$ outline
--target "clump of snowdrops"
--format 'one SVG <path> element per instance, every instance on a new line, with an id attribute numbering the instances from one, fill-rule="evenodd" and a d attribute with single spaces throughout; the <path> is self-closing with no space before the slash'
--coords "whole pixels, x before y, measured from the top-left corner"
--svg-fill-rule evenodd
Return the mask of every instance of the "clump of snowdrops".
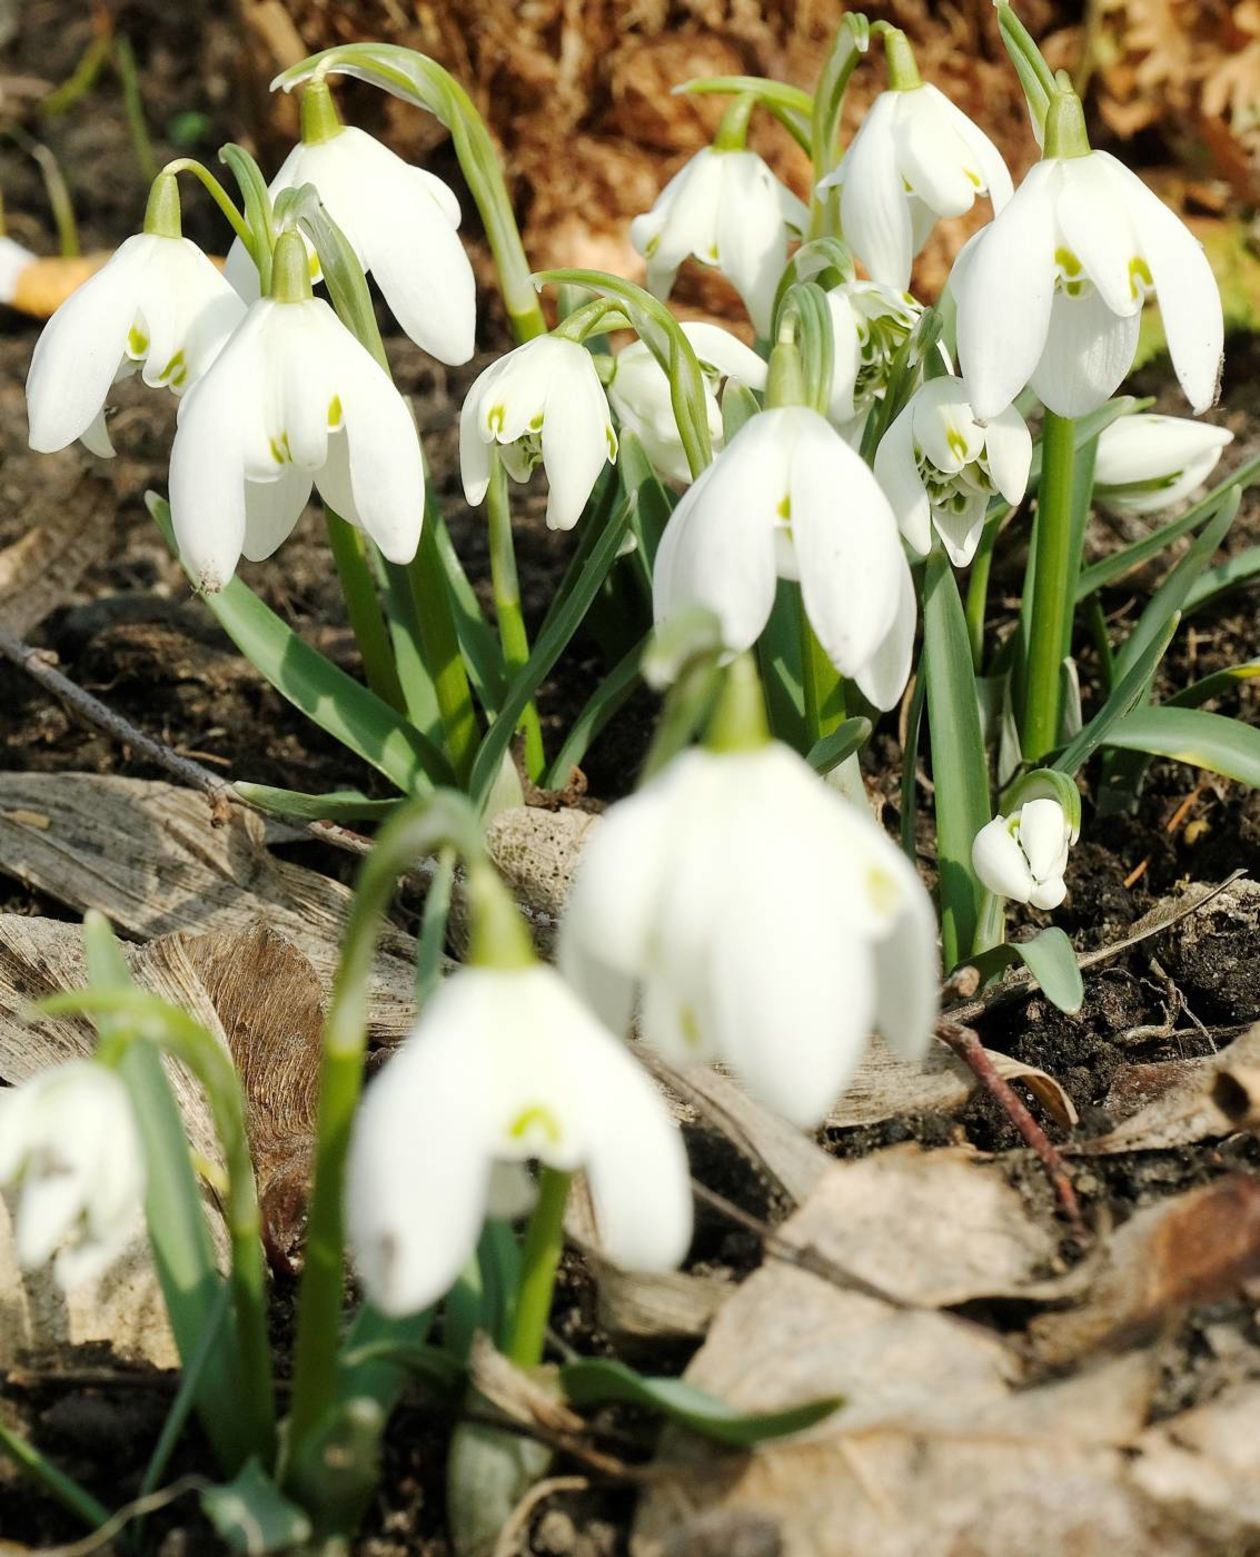
<path id="1" fill-rule="evenodd" d="M 167 499 L 151 494 L 152 516 L 226 633 L 283 695 L 393 785 L 398 798 L 363 872 L 328 1015 L 311 1205 L 287 1417 L 277 1422 L 257 1203 L 238 1081 L 215 1042 L 186 1015 L 132 988 L 107 924 L 88 920 L 89 990 L 47 1004 L 91 1013 L 102 1035 L 97 1055 L 0 1096 L 0 1179 L 15 1188 L 18 1255 L 71 1283 L 109 1264 L 143 1203 L 192 1402 L 236 1499 L 207 1502 L 227 1530 L 243 1505 L 292 1543 L 345 1540 L 372 1494 L 387 1414 L 412 1373 L 459 1391 L 477 1328 L 526 1370 L 540 1367 L 572 1175 L 586 1174 L 605 1258 L 634 1271 L 667 1270 L 685 1259 L 693 1225 L 688 1166 L 677 1128 L 627 1040 L 632 1030 L 675 1066 L 722 1060 L 759 1099 L 805 1128 L 824 1120 L 876 1031 L 910 1063 L 931 1040 L 942 974 L 971 961 L 986 978 L 1021 956 L 1062 995 L 1080 983 L 1062 931 L 1007 942 L 1007 903 L 1055 910 L 1083 815 L 1078 780 L 1090 765 L 1097 813 L 1133 806 L 1150 756 L 1174 757 L 1252 783 L 1260 774 L 1257 732 L 1205 708 L 1221 677 L 1155 702 L 1155 673 L 1180 621 L 1228 582 L 1212 565 L 1254 467 L 1088 568 L 1081 562 L 1091 507 L 1158 516 L 1207 480 L 1229 434 L 1116 395 L 1133 363 L 1144 306 L 1158 305 L 1175 373 L 1195 415 L 1215 400 L 1222 356 L 1221 300 L 1199 243 L 1122 163 L 1090 146 L 1078 97 L 1048 69 L 1008 4 L 997 8 L 1043 156 L 1017 190 L 994 144 L 919 72 L 900 31 L 847 15 L 813 95 L 757 77 L 687 82 L 730 102 L 713 145 L 693 157 L 631 228 L 647 285 L 591 270 L 530 274 L 492 145 L 468 97 L 436 63 L 402 48 L 356 44 L 311 57 L 275 83 L 301 95 L 302 137 L 270 184 L 240 146 L 223 149 L 239 198 L 198 162 L 173 162 L 154 182 L 144 227 L 56 313 L 37 345 L 28 382 L 31 445 L 52 452 L 78 439 L 107 458 L 110 387 L 128 373 L 180 396 Z M 426 480 L 421 439 L 382 348 L 369 282 L 410 339 L 448 365 L 472 357 L 478 304 L 453 190 L 340 119 L 329 82 L 352 74 L 438 117 L 448 129 L 484 228 L 517 344 L 478 376 L 463 403 L 459 442 L 464 492 L 489 525 L 495 611 L 483 614 Z M 643 679 L 664 696 L 639 789 L 602 818 L 580 863 L 553 967 L 543 963 L 482 842 L 488 816 L 531 784 L 559 790 Z M 315 491 L 364 668 L 356 680 L 299 638 L 249 587 L 249 573 L 281 547 Z M 438 861 L 422 925 L 415 1032 L 365 1091 L 366 987 L 375 937 L 400 875 L 422 857 Z M 218 1269 L 161 1054 L 178 1056 L 205 1086 L 225 1149 L 230 1272 Z M 572 534 L 570 567 L 532 641 L 519 605 L 512 495 L 543 466 L 549 526 Z M 579 630 L 602 649 L 608 671 L 556 750 L 545 746 L 535 692 Z M 541 1467 L 514 1439 L 463 1428 L 453 1443 L 451 1509 L 467 1511 L 469 1485 L 517 1486 Z M 680 265 L 720 269 L 746 303 L 755 348 L 718 325 L 679 325 L 665 304 Z M 879 719 L 899 707 L 904 738 L 900 843 L 871 817 L 858 760 Z M 908 292 L 914 258 L 937 221 L 979 203 L 991 213 L 932 307 Z M 251 785 L 245 751 L 235 786 L 244 802 L 291 817 L 362 822 L 383 808 L 352 790 L 320 796 Z M 1098 590 L 1184 537 L 1190 542 L 1118 642 Z M 816 177 L 805 204 L 746 145 L 752 114 L 772 114 L 809 154 Z M 181 234 L 181 178 L 200 180 L 234 229 L 226 275 Z M 995 555 L 1010 546 L 1029 557 L 1017 630 L 990 632 L 987 590 Z M 933 904 L 916 870 L 916 766 L 930 752 L 938 882 Z M 846 85 L 857 67 L 886 71 L 886 85 L 848 146 L 838 134 Z M 471 932 L 464 966 L 439 979 L 447 907 L 457 875 Z M 627 1371 L 585 1364 L 580 1400 L 616 1399 Z M 746 1442 L 814 1420 L 827 1401 L 770 1422 L 743 1422 Z M 638 1395 L 703 1426 L 682 1395 L 636 1380 Z M 1076 647 L 1092 640 L 1098 680 L 1083 697 Z M 364 1300 L 345 1314 L 348 1268 Z"/>

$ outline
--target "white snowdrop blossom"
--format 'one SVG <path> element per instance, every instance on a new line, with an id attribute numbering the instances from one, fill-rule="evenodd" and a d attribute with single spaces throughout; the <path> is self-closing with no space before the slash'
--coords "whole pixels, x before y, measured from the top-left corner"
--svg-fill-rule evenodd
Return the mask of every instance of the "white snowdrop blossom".
<path id="1" fill-rule="evenodd" d="M 546 520 L 549 529 L 572 530 L 582 512 L 603 466 L 616 460 L 617 442 L 605 393 L 589 351 L 576 342 L 556 334 L 537 337 L 512 350 L 477 376 L 461 408 L 460 455 L 463 486 L 468 503 L 477 507 L 485 498 L 491 475 L 491 446 L 496 444 L 509 476 L 523 483 L 541 461 L 550 484 Z"/>
<path id="2" fill-rule="evenodd" d="M 885 91 L 876 98 L 840 165 L 822 181 L 821 190 L 839 186 L 841 223 L 845 237 L 871 278 L 903 291 L 909 284 L 913 260 L 925 243 L 937 218 L 965 215 L 979 194 L 988 194 L 996 214 L 1012 196 L 1012 179 L 994 143 L 935 86 L 927 84 Z"/>
<path id="3" fill-rule="evenodd" d="M 1142 307 L 1149 293 L 1157 297 L 1175 373 L 1195 412 L 1205 411 L 1216 397 L 1223 349 L 1223 316 L 1217 284 L 1201 245 L 1176 215 L 1131 170 L 1102 150 L 1075 157 L 1048 156 L 1034 167 L 1005 209 L 973 239 L 957 260 L 951 286 L 957 301 L 957 341 L 962 370 L 977 417 L 995 417 L 1029 384 L 1049 410 L 1065 417 L 1080 417 L 1106 403 L 1128 373 L 1134 360 Z"/>
<path id="4" fill-rule="evenodd" d="M 615 1030 L 625 1030 L 638 994 L 641 1032 L 676 1065 L 721 1059 L 731 1067 L 760 1099 L 802 1127 L 817 1123 L 841 1094 L 876 1028 L 904 1057 L 918 1058 L 929 1041 L 937 1008 L 938 964 L 935 920 L 928 894 L 911 865 L 868 813 L 842 798 L 784 745 L 772 743 L 728 753 L 695 748 L 674 761 L 635 795 L 610 808 L 584 847 L 561 929 L 559 966 Z"/>
<path id="5" fill-rule="evenodd" d="M 308 296 L 303 301 L 257 300 L 212 366 L 183 401 L 171 456 L 170 489 L 172 519 L 182 559 L 202 589 L 216 590 L 230 581 L 242 553 L 251 562 L 269 557 L 292 531 L 315 485 L 334 512 L 367 532 L 390 562 L 410 562 L 418 546 L 424 499 L 424 474 L 419 440 L 411 411 L 384 369 L 342 324 L 326 302 Z"/>
<path id="6" fill-rule="evenodd" d="M 369 1087 L 355 1123 L 348 1163 L 347 1220 L 352 1255 L 371 1302 L 394 1316 L 417 1311 L 443 1296 L 473 1254 L 485 1217 L 521 1211 L 521 1163 L 532 1158 L 561 1171 L 584 1169 L 592 1193 L 603 1249 L 612 1261 L 632 1270 L 657 1271 L 676 1267 L 688 1249 L 693 1221 L 689 1171 L 680 1135 L 651 1080 L 620 1041 L 605 1029 L 553 969 L 535 964 L 525 968 L 469 967 L 452 975 L 425 1006 L 413 1035 Z"/>
<path id="7" fill-rule="evenodd" d="M 1077 836 L 1060 802 L 1050 797 L 1027 799 L 1011 816 L 997 816 L 975 836 L 972 853 L 973 868 L 983 885 L 995 895 L 1044 910 L 1056 909 L 1066 896 L 1064 877 L 1070 848 Z"/>
<path id="8" fill-rule="evenodd" d="M 769 335 L 776 286 L 785 267 L 790 228 L 803 234 L 809 221 L 805 205 L 775 177 L 762 158 L 750 150 L 709 147 L 697 152 L 664 187 L 651 210 L 635 218 L 630 227 L 630 241 L 647 262 L 647 288 L 659 297 L 667 299 L 682 261 L 690 257 L 721 271 L 738 291 L 760 336 Z"/>
<path id="9" fill-rule="evenodd" d="M 877 706 L 886 710 L 897 702 L 908 678 L 916 616 L 913 585 L 888 499 L 861 458 L 820 414 L 803 406 L 768 409 L 750 418 L 675 507 L 662 538 L 654 570 L 654 615 L 658 626 L 692 604 L 708 607 L 720 618 L 724 644 L 733 654 L 753 646 L 769 619 L 779 576 L 799 581 L 806 614 L 828 658 Z"/>
<path id="10" fill-rule="evenodd" d="M 921 556 L 929 552 L 934 527 L 954 565 L 969 565 L 980 539 L 990 499 L 999 492 L 1012 505 L 1024 498 L 1032 455 L 1032 438 L 1021 416 L 1012 406 L 981 425 L 967 401 L 963 381 L 946 375 L 923 383 L 889 428 L 876 453 L 874 472 L 892 505 L 905 540 Z"/>
<path id="11" fill-rule="evenodd" d="M 1199 421 L 1156 414 L 1136 414 L 1119 418 L 1104 430 L 1098 440 L 1094 493 L 1097 504 L 1113 513 L 1139 515 L 1161 511 L 1182 501 L 1206 481 L 1234 436 L 1228 429 Z"/>
<path id="12" fill-rule="evenodd" d="M 55 1278 L 67 1290 L 105 1271 L 135 1236 L 146 1183 L 143 1150 L 126 1086 L 110 1070 L 91 1060 L 75 1060 L 44 1070 L 16 1088 L 0 1090 L 0 1185 L 16 1193 L 14 1227 L 17 1258 L 22 1267 L 31 1271 L 52 1261 Z"/>
<path id="13" fill-rule="evenodd" d="M 876 401 L 884 396 L 893 361 L 924 310 L 909 294 L 881 283 L 857 280 L 828 290 L 826 297 L 832 325 L 833 349 L 833 371 L 828 417 L 843 431 L 864 420 Z"/>
<path id="14" fill-rule="evenodd" d="M 365 272 L 374 277 L 386 302 L 402 329 L 417 345 L 446 364 L 462 364 L 473 356 L 476 318 L 475 285 L 471 264 L 457 233 L 461 217 L 457 196 L 439 177 L 406 162 L 367 133 L 351 126 L 342 126 L 328 138 L 295 144 L 270 184 L 273 199 L 283 191 L 313 184 L 328 212 L 346 236 Z M 259 273 L 239 238 L 228 253 L 227 276 L 247 302 L 259 297 Z M 313 280 L 321 274 L 312 249 Z"/>
<path id="15" fill-rule="evenodd" d="M 669 378 L 643 341 L 635 341 L 617 353 L 613 377 L 608 387 L 608 398 L 624 429 L 629 429 L 639 438 L 654 468 L 661 474 L 684 484 L 691 480 L 691 472 L 674 416 Z M 768 371 L 765 361 L 724 327 L 702 322 L 689 322 L 680 327 L 694 349 L 702 370 L 710 439 L 715 453 L 723 447 L 723 421 L 716 390 L 722 379 L 733 378 L 751 390 L 764 390 Z"/>
<path id="16" fill-rule="evenodd" d="M 105 424 L 105 406 L 112 384 L 139 371 L 149 387 L 167 387 L 179 395 L 203 375 L 245 313 L 244 304 L 210 260 L 188 239 L 145 232 L 128 238 L 100 270 L 83 282 L 53 314 L 36 344 L 26 385 L 30 447 L 40 452 L 56 452 L 80 438 L 93 453 L 107 457 L 114 453 Z"/>
<path id="17" fill-rule="evenodd" d="M 0 234 L 0 302 L 11 305 L 19 295 L 22 275 L 38 262 L 38 257 L 31 251 L 4 234 Z"/>

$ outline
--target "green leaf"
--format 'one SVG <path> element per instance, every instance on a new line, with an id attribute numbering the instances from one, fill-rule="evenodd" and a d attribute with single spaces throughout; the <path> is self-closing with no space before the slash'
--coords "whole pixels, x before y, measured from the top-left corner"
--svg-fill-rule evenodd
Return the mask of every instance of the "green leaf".
<path id="1" fill-rule="evenodd" d="M 283 696 L 322 729 L 391 780 L 405 794 L 423 793 L 455 783 L 449 764 L 435 745 L 368 689 L 306 643 L 237 577 L 220 592 L 203 596 L 206 605 L 242 653 Z M 152 491 L 145 496 L 151 513 L 176 556 L 168 503 Z"/>
<path id="2" fill-rule="evenodd" d="M 317 794 L 297 791 L 244 781 L 236 781 L 232 786 L 244 801 L 260 809 L 279 816 L 305 820 L 321 820 L 341 822 L 384 819 L 405 802 L 401 798 L 372 799 L 358 790 L 349 789 Z"/>
<path id="3" fill-rule="evenodd" d="M 1048 999 L 1060 1010 L 1070 1015 L 1078 1013 L 1084 1001 L 1084 987 L 1076 952 L 1064 931 L 1057 927 L 1047 927 L 1029 940 L 1003 943 L 971 959 L 971 963 L 985 980 L 1017 962 L 1022 962 L 1029 970 Z"/>
<path id="4" fill-rule="evenodd" d="M 653 567 L 660 540 L 675 504 L 675 498 L 657 476 L 637 435 L 623 428 L 620 434 L 617 473 L 625 493 L 635 497 L 637 504 L 635 519 L 648 565 Z"/>
<path id="5" fill-rule="evenodd" d="M 6 1454 L 28 1477 L 90 1529 L 95 1530 L 107 1524 L 111 1518 L 110 1511 L 77 1482 L 60 1470 L 33 1444 L 6 1424 L 0 1415 L 0 1453 Z M 29 1548 L 17 1547 L 15 1552 L 29 1551 Z"/>
<path id="6" fill-rule="evenodd" d="M 991 816 L 987 766 L 967 624 L 952 567 L 938 543 L 927 558 L 924 580 L 924 665 L 936 812 L 943 944 L 947 969 L 970 954 L 979 910 L 980 888 L 971 866 L 972 843 Z"/>
<path id="7" fill-rule="evenodd" d="M 644 649 L 649 639 L 645 638 L 634 645 L 599 683 L 571 726 L 563 745 L 544 776 L 543 788 L 561 789 L 567 786 L 574 769 L 580 766 L 592 742 L 641 684 L 641 661 Z"/>
<path id="8" fill-rule="evenodd" d="M 1147 696 L 1154 673 L 1180 621 L 1179 615 L 1175 613 L 1165 623 L 1159 636 L 1149 642 L 1124 676 L 1117 681 L 1112 691 L 1096 715 L 1048 766 L 1072 776 L 1078 772 L 1101 745 L 1109 744 L 1109 735 L 1115 725 L 1127 716 Z"/>
<path id="9" fill-rule="evenodd" d="M 522 713 L 580 625 L 614 563 L 634 508 L 634 499 L 623 501 L 594 545 L 567 593 L 558 600 L 539 634 L 527 664 L 513 680 L 501 710 L 483 740 L 474 761 L 469 790 L 479 809 L 483 808 L 497 779 L 499 768 Z"/>
<path id="10" fill-rule="evenodd" d="M 1217 671 L 1191 684 L 1167 700 L 1163 707 L 1198 707 L 1244 682 L 1260 677 L 1260 659 L 1255 659 Z"/>
<path id="11" fill-rule="evenodd" d="M 1112 727 L 1104 738 L 1106 746 L 1171 758 L 1242 782 L 1253 787 L 1260 787 L 1260 729 L 1222 715 L 1194 708 L 1164 706 L 1136 709 Z"/>
<path id="12" fill-rule="evenodd" d="M 1185 610 L 1186 615 L 1214 602 L 1225 593 L 1249 583 L 1260 576 L 1260 546 L 1251 546 L 1201 575 L 1187 596 Z"/>
<path id="13" fill-rule="evenodd" d="M 806 755 L 806 759 L 819 775 L 825 776 L 864 746 L 869 739 L 872 731 L 871 720 L 861 717 L 853 717 L 845 720 L 833 731 L 816 742 Z"/>
<path id="14" fill-rule="evenodd" d="M 433 1313 L 432 1309 L 399 1318 L 387 1316 L 365 1303 L 357 1312 L 351 1324 L 338 1359 L 338 1398 L 343 1404 L 355 1399 L 368 1399 L 378 1407 L 384 1417 L 388 1417 L 405 1386 L 408 1371 L 398 1358 L 386 1355 L 387 1350 L 423 1347 L 432 1328 Z"/>
<path id="15" fill-rule="evenodd" d="M 253 1557 L 301 1546 L 310 1540 L 313 1528 L 306 1514 L 286 1498 L 260 1468 L 257 1460 L 251 1460 L 230 1484 L 207 1489 L 201 1496 L 202 1508 L 212 1525 L 231 1551 Z"/>
<path id="16" fill-rule="evenodd" d="M 426 512 L 425 522 L 434 524 L 437 554 L 446 575 L 447 587 L 459 642 L 472 684 L 483 707 L 490 716 L 495 715 L 506 693 L 507 676 L 500 640 L 486 620 L 472 585 L 458 556 L 445 521 L 435 507 Z"/>
<path id="17" fill-rule="evenodd" d="M 1120 549 L 1083 570 L 1078 581 L 1076 597 L 1078 603 L 1094 592 L 1113 583 L 1152 558 L 1211 518 L 1231 487 L 1237 486 L 1243 492 L 1260 480 L 1260 454 L 1246 462 L 1177 519 L 1162 525 L 1151 534 Z"/>
<path id="18" fill-rule="evenodd" d="M 757 1445 L 807 1430 L 835 1412 L 845 1401 L 839 1396 L 821 1398 L 774 1413 L 740 1413 L 716 1397 L 679 1379 L 643 1377 L 621 1362 L 593 1358 L 563 1365 L 560 1369 L 561 1384 L 570 1403 L 578 1407 L 620 1403 L 652 1409 L 701 1436 L 735 1449 L 749 1449 Z"/>
<path id="19" fill-rule="evenodd" d="M 744 424 L 762 408 L 754 392 L 735 378 L 728 378 L 722 392 L 721 405 L 724 443 L 729 443 Z"/>

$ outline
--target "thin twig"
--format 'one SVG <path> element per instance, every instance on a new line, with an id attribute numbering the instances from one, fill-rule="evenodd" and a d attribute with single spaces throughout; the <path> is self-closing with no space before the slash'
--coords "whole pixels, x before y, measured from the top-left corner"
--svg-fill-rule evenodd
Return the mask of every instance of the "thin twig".
<path id="1" fill-rule="evenodd" d="M 937 1035 L 964 1061 L 995 1100 L 1028 1146 L 1042 1163 L 1060 1208 L 1080 1236 L 1087 1235 L 1076 1193 L 1059 1152 L 1010 1085 L 1000 1074 L 974 1031 L 961 1025 L 943 1022 L 936 1027 Z"/>

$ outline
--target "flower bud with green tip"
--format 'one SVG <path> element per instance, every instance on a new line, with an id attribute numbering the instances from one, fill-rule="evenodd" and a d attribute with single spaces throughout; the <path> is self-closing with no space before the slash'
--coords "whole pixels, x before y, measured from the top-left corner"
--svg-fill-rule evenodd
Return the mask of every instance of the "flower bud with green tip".
<path id="1" fill-rule="evenodd" d="M 997 816 L 977 833 L 972 852 L 973 869 L 986 889 L 998 899 L 1010 900 L 1044 910 L 1056 909 L 1066 896 L 1064 877 L 1071 846 L 1078 840 L 1080 829 L 1080 798 L 1074 782 L 1056 770 L 1035 770 L 1016 783 L 1008 799 L 1009 812 Z"/>

